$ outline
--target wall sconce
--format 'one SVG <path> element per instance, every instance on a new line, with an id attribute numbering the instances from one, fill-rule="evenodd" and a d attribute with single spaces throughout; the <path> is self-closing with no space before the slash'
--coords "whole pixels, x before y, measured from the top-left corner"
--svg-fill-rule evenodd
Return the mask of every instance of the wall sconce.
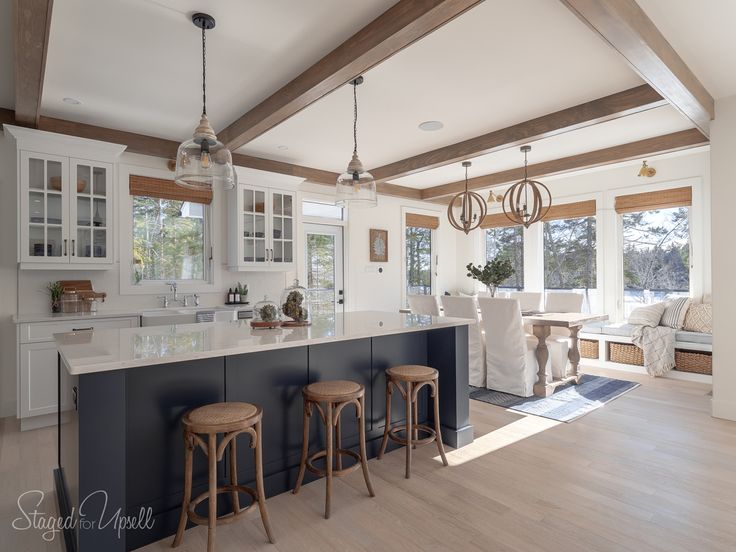
<path id="1" fill-rule="evenodd" d="M 655 176 L 656 172 L 656 169 L 648 166 L 646 160 L 643 162 L 638 174 L 639 177 L 651 177 Z"/>

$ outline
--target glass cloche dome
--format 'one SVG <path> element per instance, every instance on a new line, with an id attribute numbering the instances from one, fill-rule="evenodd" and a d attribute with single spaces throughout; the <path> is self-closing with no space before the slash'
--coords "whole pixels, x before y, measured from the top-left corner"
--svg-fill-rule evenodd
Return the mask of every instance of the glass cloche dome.
<path id="1" fill-rule="evenodd" d="M 280 304 L 283 315 L 283 326 L 305 326 L 311 324 L 311 306 L 309 305 L 307 289 L 299 284 L 298 279 L 295 279 L 293 285 L 287 288 L 282 292 Z"/>
<path id="2" fill-rule="evenodd" d="M 251 323 L 251 328 L 278 328 L 281 324 L 281 314 L 277 304 L 273 301 L 269 300 L 265 295 L 263 300 L 256 303 L 254 307 Z"/>

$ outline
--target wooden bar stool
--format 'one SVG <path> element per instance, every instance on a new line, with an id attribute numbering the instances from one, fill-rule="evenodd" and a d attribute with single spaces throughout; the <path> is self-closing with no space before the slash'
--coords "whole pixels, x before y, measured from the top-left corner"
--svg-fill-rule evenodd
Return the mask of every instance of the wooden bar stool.
<path id="1" fill-rule="evenodd" d="M 302 484 L 306 469 L 321 477 L 326 476 L 325 518 L 329 519 L 331 508 L 332 478 L 347 475 L 361 466 L 368 491 L 371 497 L 375 496 L 367 464 L 365 439 L 364 400 L 365 388 L 356 382 L 341 380 L 316 382 L 308 385 L 302 391 L 304 402 L 303 443 L 299 473 L 293 493 L 297 495 Z M 359 439 L 360 455 L 349 449 L 341 449 L 341 433 L 340 414 L 344 408 L 351 404 L 355 406 L 359 429 Z M 326 428 L 326 449 L 308 456 L 309 442 L 309 429 L 313 405 L 317 410 Z M 343 454 L 356 460 L 356 464 L 343 469 L 342 460 Z M 314 460 L 325 457 L 326 469 L 320 469 L 314 466 Z M 333 447 L 333 426 L 335 430 L 336 447 Z M 333 467 L 335 453 L 337 469 Z M 324 409 L 322 403 L 326 404 Z"/>
<path id="2" fill-rule="evenodd" d="M 389 439 L 406 446 L 406 469 L 405 478 L 411 478 L 411 465 L 412 449 L 419 445 L 436 442 L 444 466 L 448 466 L 441 435 L 441 428 L 439 414 L 438 371 L 430 367 L 418 365 L 402 365 L 386 369 L 386 425 L 380 450 L 378 456 L 379 461 L 383 456 Z M 417 423 L 418 416 L 417 399 L 419 390 L 426 385 L 430 387 L 430 395 L 433 399 L 434 419 L 434 429 L 426 425 Z M 404 425 L 391 428 L 391 406 L 394 385 L 406 401 L 406 421 Z M 419 432 L 427 433 L 427 437 L 419 439 Z M 396 433 L 405 431 L 405 438 L 399 437 Z M 402 387 L 401 382 L 405 383 L 406 388 Z"/>
<path id="3" fill-rule="evenodd" d="M 266 534 L 270 543 L 274 542 L 265 501 L 263 483 L 261 431 L 262 410 L 260 406 L 241 402 L 226 402 L 207 405 L 193 410 L 184 415 L 183 419 L 185 448 L 185 487 L 178 529 L 172 547 L 177 547 L 181 543 L 188 519 L 197 525 L 208 525 L 208 552 L 214 552 L 215 548 L 216 525 L 231 523 L 244 515 L 258 505 Z M 236 437 L 246 432 L 251 438 L 250 446 L 254 449 L 255 459 L 256 489 L 237 484 Z M 191 500 L 193 454 L 196 446 L 200 447 L 208 457 L 209 470 L 209 490 Z M 222 459 L 225 448 L 229 443 L 230 447 L 230 484 L 217 487 L 217 462 Z M 233 506 L 233 513 L 217 518 L 217 493 L 230 493 Z M 196 506 L 208 498 L 208 518 L 195 514 Z M 241 510 L 238 493 L 249 494 L 252 498 L 251 504 Z M 225 434 L 218 446 L 217 439 L 219 433 Z M 201 436 L 207 435 L 207 443 Z"/>

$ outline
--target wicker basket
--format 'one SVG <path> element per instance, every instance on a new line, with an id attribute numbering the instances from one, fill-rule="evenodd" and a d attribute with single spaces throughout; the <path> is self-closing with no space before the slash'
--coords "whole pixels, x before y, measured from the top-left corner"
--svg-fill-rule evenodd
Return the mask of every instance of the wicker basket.
<path id="1" fill-rule="evenodd" d="M 635 345 L 624 343 L 608 342 L 609 352 L 609 360 L 612 362 L 632 365 L 643 366 L 644 362 L 643 351 Z"/>
<path id="2" fill-rule="evenodd" d="M 712 375 L 712 353 L 676 350 L 675 355 L 676 370 L 683 372 L 697 373 L 698 374 Z"/>
<path id="3" fill-rule="evenodd" d="M 594 359 L 599 359 L 599 344 L 598 340 L 579 339 L 578 341 L 580 353 L 581 358 Z"/>

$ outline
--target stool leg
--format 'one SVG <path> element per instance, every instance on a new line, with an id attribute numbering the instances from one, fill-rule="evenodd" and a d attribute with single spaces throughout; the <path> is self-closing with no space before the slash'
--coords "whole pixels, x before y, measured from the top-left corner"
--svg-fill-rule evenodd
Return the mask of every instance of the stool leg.
<path id="1" fill-rule="evenodd" d="M 326 435 L 326 490 L 325 513 L 325 519 L 329 519 L 331 510 L 332 481 L 333 467 L 333 404 L 328 401 L 327 406 Z"/>
<path id="2" fill-rule="evenodd" d="M 336 458 L 337 470 L 342 470 L 342 456 L 339 452 L 341 448 L 341 429 L 340 416 L 335 420 L 336 436 Z"/>
<path id="3" fill-rule="evenodd" d="M 381 446 L 377 458 L 382 459 L 386 449 L 389 437 L 389 433 L 391 426 L 391 413 L 392 393 L 391 382 L 387 375 L 386 390 L 386 411 L 385 428 Z"/>
<path id="4" fill-rule="evenodd" d="M 186 430 L 184 435 L 185 447 L 185 466 L 184 471 L 185 485 L 181 511 L 178 528 L 176 534 L 172 547 L 178 547 L 181 543 L 188 519 L 188 513 L 189 503 L 191 499 L 192 481 L 193 444 L 191 436 Z"/>
<path id="5" fill-rule="evenodd" d="M 237 486 L 237 452 L 236 437 L 230 441 L 229 447 L 230 451 L 230 484 L 233 486 Z M 237 490 L 233 490 L 231 493 L 231 498 L 234 514 L 236 514 L 240 511 L 239 498 Z"/>
<path id="6" fill-rule="evenodd" d="M 418 410 L 417 401 L 413 401 L 413 423 L 414 427 L 413 432 L 413 440 L 417 442 L 419 435 L 417 427 L 418 423 Z M 416 443 L 412 443 L 412 448 L 416 450 L 417 446 Z"/>
<path id="7" fill-rule="evenodd" d="M 208 541 L 207 548 L 208 552 L 215 552 L 216 522 L 217 524 L 217 435 L 210 432 L 208 442 L 208 473 L 209 477 L 208 510 Z"/>
<path id="8" fill-rule="evenodd" d="M 436 435 L 435 440 L 444 466 L 448 466 L 448 462 L 445 453 L 441 433 L 441 427 L 439 413 L 439 391 L 437 383 L 435 381 L 434 398 L 433 402 L 434 406 L 434 423 Z"/>
<path id="9" fill-rule="evenodd" d="M 367 488 L 371 497 L 375 496 L 371 479 L 368 469 L 365 438 L 365 404 L 364 397 L 360 397 L 359 401 L 360 405 L 360 416 L 358 417 L 359 429 L 359 434 L 360 454 L 362 469 Z"/>
<path id="10" fill-rule="evenodd" d="M 261 420 L 255 424 L 256 438 L 255 457 L 256 479 L 256 485 L 259 508 L 263 525 L 269 541 L 272 545 L 275 542 L 273 536 L 265 501 L 265 494 L 263 482 L 262 457 L 262 441 Z"/>
<path id="11" fill-rule="evenodd" d="M 309 429 L 311 416 L 310 415 L 311 410 L 309 407 L 308 401 L 304 399 L 303 430 L 303 441 L 301 458 L 299 471 L 297 481 L 293 493 L 294 494 L 298 493 L 302 484 L 305 473 L 308 454 L 309 442 Z"/>
<path id="12" fill-rule="evenodd" d="M 412 448 L 411 444 L 412 438 L 412 421 L 413 417 L 412 410 L 412 388 L 413 386 L 411 382 L 406 382 L 406 446 L 406 467 L 405 476 L 408 480 L 411 475 L 411 468 Z"/>

